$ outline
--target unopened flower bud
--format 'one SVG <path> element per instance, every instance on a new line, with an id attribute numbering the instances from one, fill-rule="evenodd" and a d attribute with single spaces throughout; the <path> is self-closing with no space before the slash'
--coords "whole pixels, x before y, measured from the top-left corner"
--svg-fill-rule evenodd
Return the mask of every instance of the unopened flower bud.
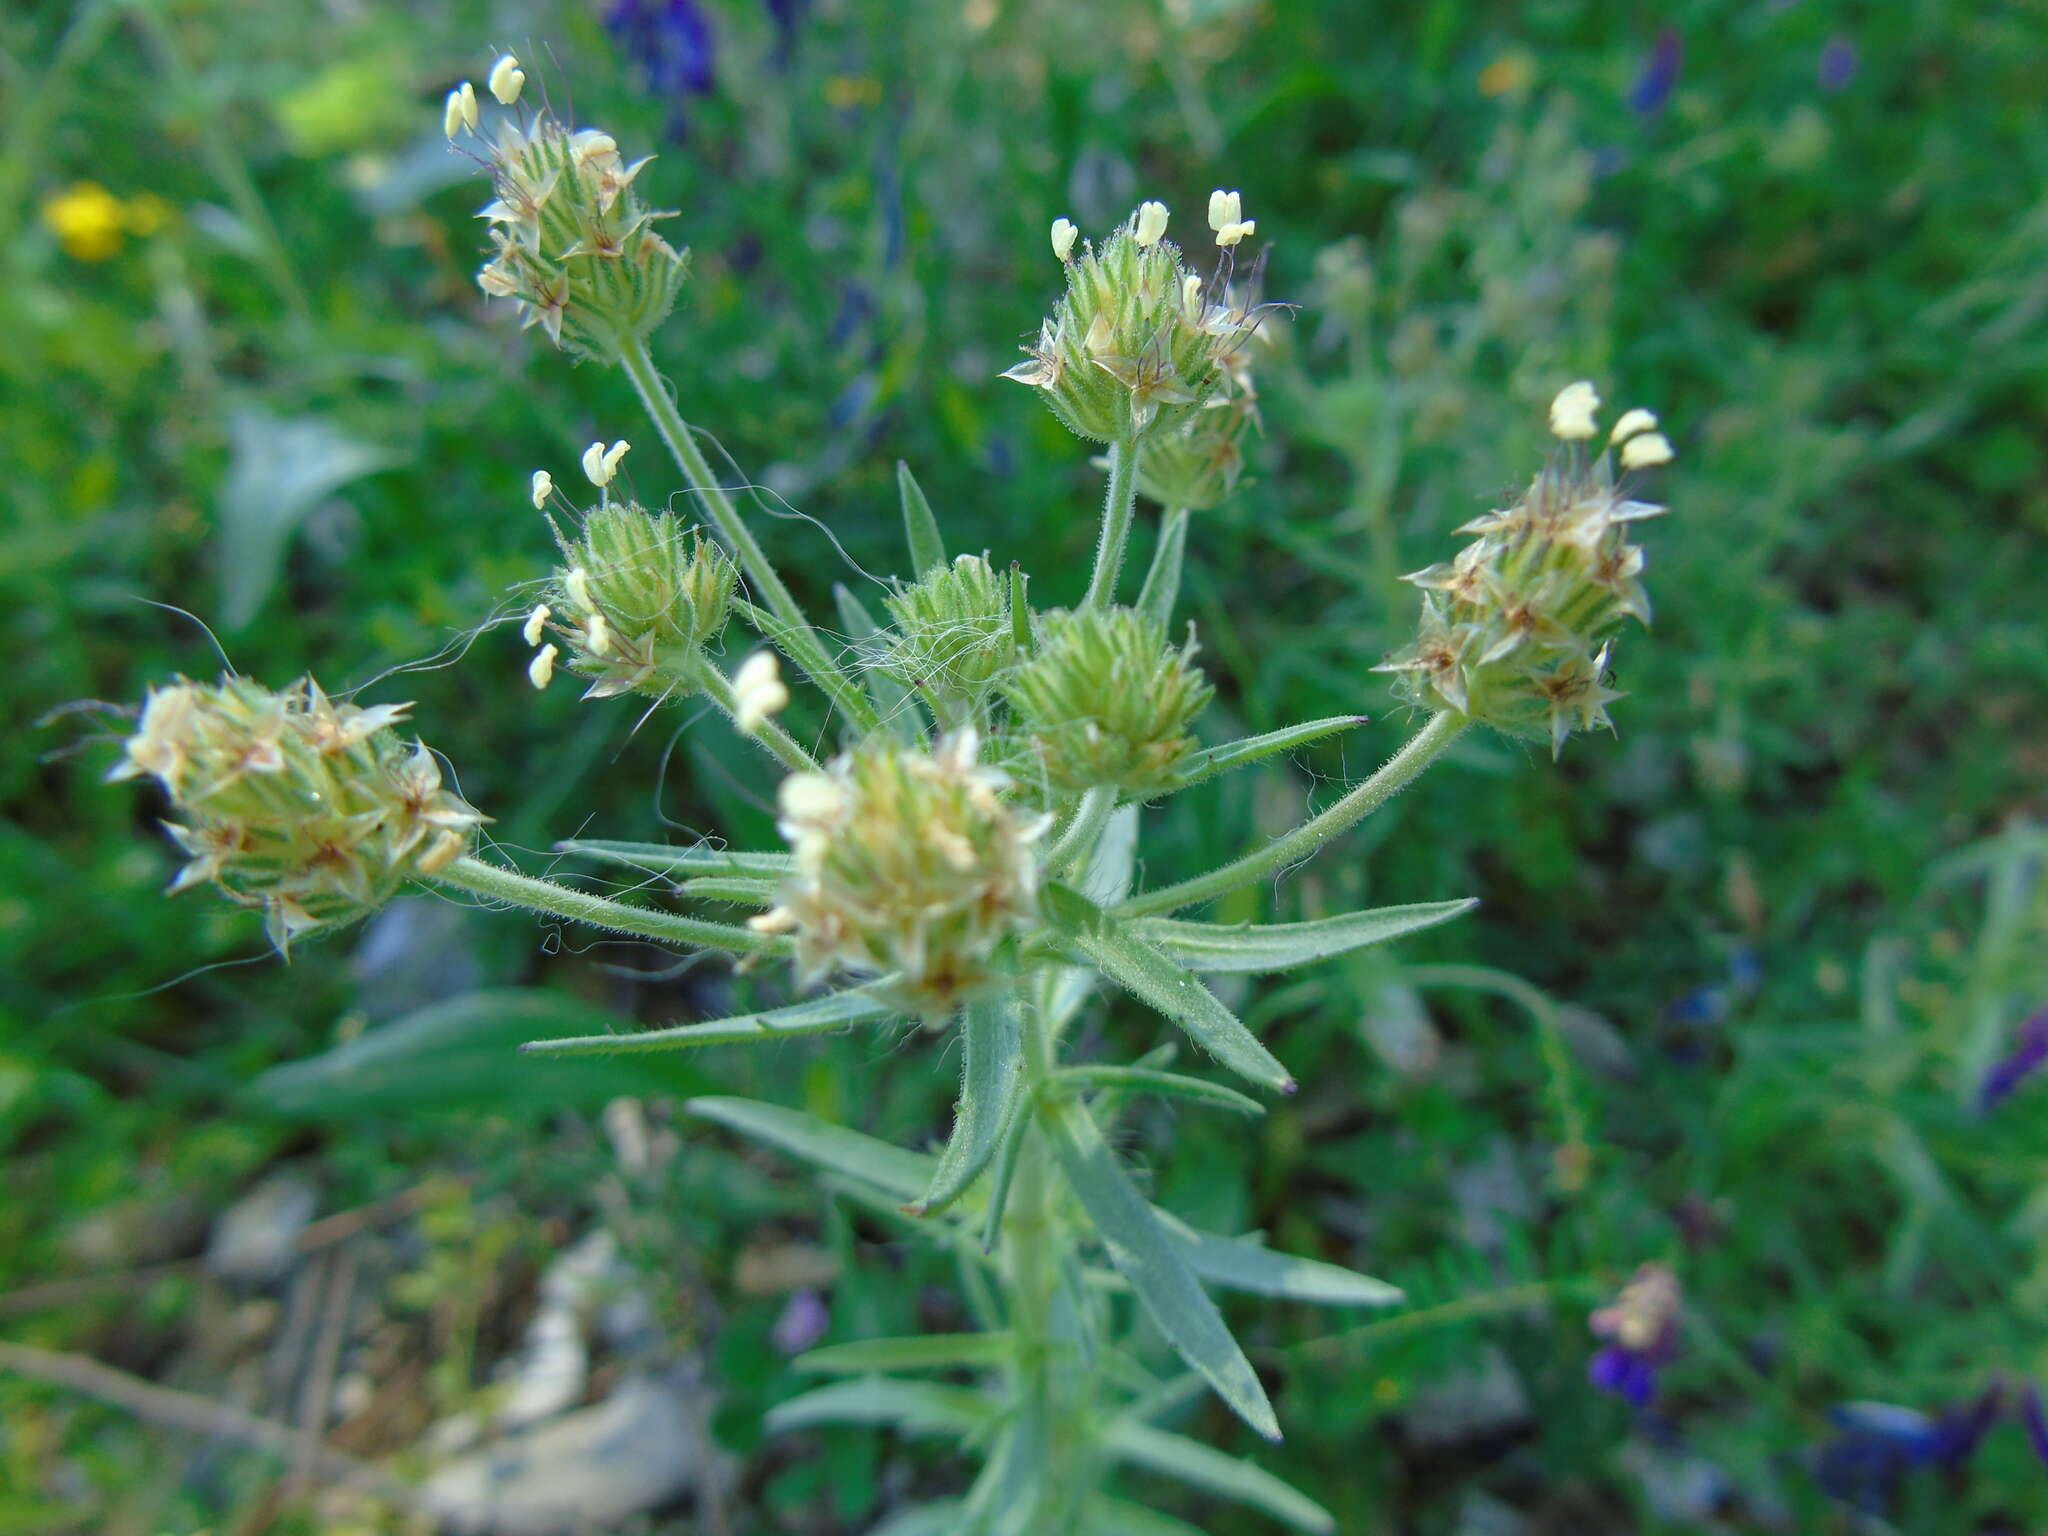
<path id="1" fill-rule="evenodd" d="M 180 819 L 165 826 L 190 859 L 173 884 L 174 891 L 210 881 L 233 902 L 262 911 L 271 940 L 282 952 L 299 933 L 352 920 L 379 907 L 412 878 L 431 873 L 467 852 L 484 817 L 443 786 L 438 763 L 421 744 L 403 742 L 393 727 L 406 718 L 405 704 L 365 708 L 335 703 L 309 678 L 277 693 L 230 674 L 211 686 L 182 680 L 151 692 L 114 780 L 150 775 L 162 785 Z"/>
<path id="2" fill-rule="evenodd" d="M 564 564 L 556 570 L 546 606 L 565 640 L 567 665 L 592 682 L 586 697 L 602 698 L 633 691 L 656 697 L 681 697 L 696 689 L 702 651 L 724 631 L 737 572 L 723 549 L 669 512 L 651 512 L 630 502 L 609 501 L 588 512 L 577 539 L 556 533 Z"/>
<path id="3" fill-rule="evenodd" d="M 937 566 L 916 583 L 897 590 L 885 599 L 897 633 L 882 662 L 895 677 L 921 692 L 944 722 L 962 719 L 983 698 L 991 682 L 1011 663 L 1015 654 L 1009 581 L 980 556 L 962 553 L 949 565 Z"/>
<path id="4" fill-rule="evenodd" d="M 1417 640 L 1375 669 L 1396 674 L 1403 695 L 1431 709 L 1449 709 L 1506 731 L 1548 740 L 1556 753 L 1571 733 L 1610 724 L 1606 706 L 1622 696 L 1608 685 L 1613 638 L 1626 619 L 1648 623 L 1649 601 L 1641 583 L 1644 554 L 1629 538 L 1632 524 L 1665 509 L 1628 498 L 1617 489 L 1608 454 L 1588 462 L 1576 447 L 1539 474 L 1516 504 L 1477 519 L 1459 530 L 1476 538 L 1453 559 L 1407 577 L 1425 591 Z M 1598 397 L 1590 382 L 1561 391 L 1550 412 L 1554 432 L 1573 444 L 1593 436 Z M 1660 433 L 1645 430 L 1626 439 L 1620 454 L 1625 469 L 1665 461 L 1671 449 Z"/>
<path id="5" fill-rule="evenodd" d="M 1215 391 L 1233 353 L 1258 328 L 1262 307 L 1226 296 L 1225 302 L 1204 302 L 1205 285 L 1187 267 L 1178 247 L 1163 238 L 1168 216 L 1163 204 L 1148 202 L 1101 246 L 1077 251 L 1071 224 L 1055 224 L 1055 249 L 1062 252 L 1068 287 L 1025 360 L 1003 376 L 1039 389 L 1057 417 L 1081 436 L 1105 443 L 1126 440 L 1179 421 Z"/>
<path id="6" fill-rule="evenodd" d="M 836 969 L 864 978 L 894 978 L 870 990 L 932 1021 L 945 1019 L 960 1003 L 1000 983 L 1001 954 L 1037 917 L 1038 871 L 1034 845 L 1046 829 L 1048 817 L 1021 814 L 1004 801 L 1005 775 L 976 763 L 978 741 L 972 729 L 951 734 L 929 753 L 877 737 L 834 761 L 826 772 L 792 774 L 779 794 L 780 828 L 796 854 L 796 868 L 762 928 L 795 933 L 799 985 L 810 985 Z"/>
<path id="7" fill-rule="evenodd" d="M 1160 625 L 1127 607 L 1047 614 L 1037 652 L 1003 679 L 1002 688 L 1027 751 L 1019 776 L 1040 777 L 1054 792 L 1066 795 L 1105 785 L 1139 797 L 1169 788 L 1196 744 L 1189 728 L 1210 699 L 1213 689 L 1193 662 L 1197 650 L 1192 637 L 1181 647 L 1170 646 Z"/>
<path id="8" fill-rule="evenodd" d="M 477 277 L 487 295 L 516 299 L 526 325 L 541 325 L 557 345 L 599 361 L 616 362 L 624 345 L 644 339 L 670 311 L 686 274 L 687 259 L 654 232 L 654 222 L 673 215 L 647 210 L 632 187 L 646 161 L 625 164 L 611 135 L 590 129 L 572 131 L 545 111 L 529 123 L 497 122 L 489 148 L 496 198 L 481 211 L 491 226 L 492 255 Z M 517 98 L 524 75 L 509 54 L 492 69 L 491 88 L 508 105 Z M 467 122 L 474 129 L 474 91 L 469 92 Z M 451 97 L 450 122 L 461 118 L 460 106 Z"/>

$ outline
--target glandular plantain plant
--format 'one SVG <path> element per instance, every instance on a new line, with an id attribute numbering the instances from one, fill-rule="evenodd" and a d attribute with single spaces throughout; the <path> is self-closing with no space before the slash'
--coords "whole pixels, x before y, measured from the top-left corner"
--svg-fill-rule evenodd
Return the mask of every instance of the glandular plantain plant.
<path id="1" fill-rule="evenodd" d="M 647 350 L 688 271 L 611 136 L 522 106 L 523 71 L 507 57 L 491 71 L 491 122 L 468 84 L 448 98 L 447 132 L 492 170 L 491 256 L 478 281 L 564 350 L 625 371 L 709 526 L 702 530 L 613 494 L 627 442 L 593 443 L 580 464 L 593 496 L 571 499 L 547 469 L 532 473 L 531 504 L 551 514 L 562 557 L 522 625 L 534 687 L 573 672 L 595 697 L 706 698 L 780 770 L 780 848 L 742 851 L 576 840 L 570 854 L 674 878 L 686 902 L 755 908 L 745 923 L 607 898 L 479 856 L 481 814 L 444 787 L 432 754 L 398 738 L 405 707 L 336 705 L 309 679 L 274 692 L 239 676 L 154 689 L 114 776 L 155 776 L 181 816 L 172 834 L 193 858 L 176 887 L 207 883 L 264 915 L 277 947 L 351 921 L 415 881 L 670 946 L 793 965 L 797 1002 L 641 1034 L 533 1041 L 537 1055 L 673 1051 L 889 1028 L 959 1035 L 960 1089 L 949 1137 L 935 1154 L 892 1144 L 781 1106 L 733 1098 L 696 1099 L 693 1114 L 817 1166 L 826 1188 L 918 1229 L 957 1258 L 978 1331 L 831 1344 L 799 1362 L 836 1380 L 774 1409 L 771 1428 L 850 1422 L 950 1435 L 982 1460 L 962 1498 L 894 1512 L 886 1532 L 1060 1533 L 1182 1529 L 1107 1492 L 1116 1468 L 1138 1467 L 1253 1506 L 1302 1531 L 1333 1528 L 1318 1504 L 1255 1466 L 1158 1426 L 1196 1381 L 1269 1440 L 1280 1419 L 1210 1293 L 1213 1287 L 1354 1309 L 1398 1302 L 1394 1287 L 1341 1266 L 1190 1228 L 1151 1202 L 1110 1144 L 1120 1109 L 1143 1094 L 1222 1114 L 1258 1116 L 1295 1078 L 1202 979 L 1209 973 L 1277 973 L 1449 921 L 1474 903 L 1445 899 L 1274 925 L 1218 924 L 1179 915 L 1294 866 L 1392 798 L 1477 723 L 1549 744 L 1608 721 L 1608 656 L 1623 620 L 1648 618 L 1634 525 L 1659 509 L 1633 496 L 1631 477 L 1671 457 L 1653 417 L 1631 410 L 1599 448 L 1592 385 L 1567 384 L 1551 410 L 1559 451 L 1512 504 L 1475 520 L 1464 552 L 1409 578 L 1423 591 L 1414 643 L 1384 662 L 1422 723 L 1381 769 L 1289 832 L 1177 884 L 1136 888 L 1146 806 L 1363 722 L 1351 712 L 1205 748 L 1193 731 L 1212 689 L 1173 613 L 1192 516 L 1232 491 L 1255 409 L 1246 345 L 1269 316 L 1235 268 L 1253 228 L 1234 191 L 1210 199 L 1215 268 L 1203 273 L 1167 235 L 1168 209 L 1148 201 L 1097 247 L 1061 218 L 1051 240 L 1067 288 L 1010 378 L 1038 391 L 1063 423 L 1107 448 L 1108 483 L 1093 571 L 1074 608 L 1034 609 L 1026 574 L 950 548 L 914 478 L 900 477 L 909 574 L 885 601 L 886 625 L 844 595 L 834 635 L 805 615 L 712 471 Z M 1068 1047 L 1083 1010 L 1121 993 L 1158 1012 L 1239 1086 L 1173 1068 L 1164 1048 L 1132 1063 L 1075 1062 Z M 823 697 L 839 750 L 822 762 L 775 717 L 792 703 L 783 663 Z M 1140 486 L 1170 498 L 1150 568 L 1133 594 L 1123 558 Z M 1141 1314 L 1194 1374 L 1162 1379 L 1139 1356 Z M 721 663 L 735 618 L 766 642 L 729 673 Z"/>

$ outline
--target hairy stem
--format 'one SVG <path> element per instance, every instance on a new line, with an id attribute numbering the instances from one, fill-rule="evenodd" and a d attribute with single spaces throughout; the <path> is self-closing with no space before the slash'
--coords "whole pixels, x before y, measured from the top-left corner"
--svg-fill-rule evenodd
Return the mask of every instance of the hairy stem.
<path id="1" fill-rule="evenodd" d="M 654 942 L 743 953 L 771 952 L 783 948 L 786 942 L 748 929 L 634 906 L 521 873 L 471 857 L 462 857 L 430 877 L 435 884 Z"/>
<path id="2" fill-rule="evenodd" d="M 619 359 L 657 430 L 695 493 L 700 496 L 713 526 L 734 553 L 753 591 L 763 599 L 766 607 L 786 627 L 781 635 L 796 662 L 849 717 L 872 725 L 872 711 L 853 683 L 832 659 L 739 512 L 727 491 L 719 484 L 688 423 L 681 416 L 661 380 L 643 340 L 632 337 L 621 344 Z"/>
<path id="3" fill-rule="evenodd" d="M 1048 852 L 1046 862 L 1048 870 L 1069 872 L 1087 869 L 1109 815 L 1117 805 L 1118 793 L 1114 786 L 1098 785 L 1086 791 L 1074 808 L 1070 820 Z"/>
<path id="4" fill-rule="evenodd" d="M 1141 441 L 1136 436 L 1111 444 L 1109 452 L 1110 471 L 1094 571 L 1082 607 L 1101 608 L 1112 603 L 1133 517 Z"/>
<path id="5" fill-rule="evenodd" d="M 1401 749 L 1371 776 L 1319 814 L 1266 845 L 1205 874 L 1130 898 L 1115 909 L 1120 917 L 1167 912 L 1218 896 L 1276 873 L 1310 855 L 1323 844 L 1378 809 L 1421 774 L 1469 724 L 1466 717 L 1450 710 L 1435 714 Z"/>

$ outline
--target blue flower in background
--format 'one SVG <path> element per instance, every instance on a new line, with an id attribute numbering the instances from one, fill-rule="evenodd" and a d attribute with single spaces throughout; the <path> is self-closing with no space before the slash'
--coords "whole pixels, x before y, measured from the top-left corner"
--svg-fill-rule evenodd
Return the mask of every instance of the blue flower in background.
<path id="1" fill-rule="evenodd" d="M 1979 1110 L 1989 1113 L 2015 1091 L 2048 1061 L 2048 1007 L 2030 1016 L 2017 1030 L 2012 1049 L 1989 1069 L 1979 1087 Z"/>
<path id="2" fill-rule="evenodd" d="M 618 0 L 605 11 L 605 26 L 646 79 L 648 89 L 655 95 L 675 99 L 670 121 L 670 134 L 680 140 L 688 128 L 682 104 L 689 97 L 709 94 L 715 87 L 715 44 L 709 20 L 695 0 Z"/>
<path id="3" fill-rule="evenodd" d="M 1839 34 L 1830 39 L 1821 52 L 1818 67 L 1818 83 L 1823 91 L 1832 94 L 1842 91 L 1855 79 L 1859 65 L 1859 56 L 1853 41 Z"/>
<path id="4" fill-rule="evenodd" d="M 1626 100 L 1628 107 L 1640 116 L 1649 117 L 1658 114 L 1667 103 L 1679 78 L 1683 57 L 1682 39 L 1676 28 L 1666 27 L 1658 33 L 1649 58 L 1627 93 Z"/>

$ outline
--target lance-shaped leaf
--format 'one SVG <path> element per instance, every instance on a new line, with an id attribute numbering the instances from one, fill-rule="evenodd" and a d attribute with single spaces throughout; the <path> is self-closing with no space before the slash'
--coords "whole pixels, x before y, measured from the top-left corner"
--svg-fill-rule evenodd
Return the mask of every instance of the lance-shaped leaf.
<path id="1" fill-rule="evenodd" d="M 1024 1095 L 1020 1021 L 1014 1000 L 1001 998 L 968 1004 L 962 1011 L 962 1082 L 951 1135 L 938 1163 L 931 1186 L 921 1199 L 904 1207 L 907 1214 L 925 1216 L 945 1210 L 973 1184 L 997 1149 Z"/>
<path id="2" fill-rule="evenodd" d="M 1190 517 L 1185 507 L 1170 510 L 1163 523 L 1153 558 L 1135 606 L 1140 613 L 1153 620 L 1163 629 L 1168 628 L 1180 589 L 1185 547 Z"/>
<path id="3" fill-rule="evenodd" d="M 798 1371 L 827 1374 L 877 1374 L 960 1368 L 993 1368 L 1010 1362 L 1015 1346 L 1014 1336 L 1006 1332 L 956 1332 L 863 1340 L 821 1347 L 798 1356 L 791 1364 Z"/>
<path id="4" fill-rule="evenodd" d="M 555 850 L 682 879 L 703 876 L 777 878 L 788 874 L 794 867 L 794 855 L 781 852 L 750 852 L 702 847 L 688 848 L 656 843 L 603 840 L 572 839 L 556 843 Z"/>
<path id="5" fill-rule="evenodd" d="M 652 1031 L 581 1036 L 525 1042 L 519 1049 L 533 1055 L 562 1056 L 648 1052 L 760 1041 L 834 1031 L 849 1025 L 896 1017 L 900 1012 L 857 991 L 848 991 L 774 1009 Z"/>
<path id="6" fill-rule="evenodd" d="M 1201 972 L 1267 972 L 1285 970 L 1435 926 L 1471 910 L 1478 901 L 1468 899 L 1380 908 L 1311 921 L 1266 925 L 1242 924 L 1228 925 L 1166 919 L 1139 919 L 1130 923 L 1131 932 L 1154 945 L 1171 960 Z"/>
<path id="7" fill-rule="evenodd" d="M 1258 1242 L 1197 1232 L 1169 1213 L 1154 1209 L 1159 1222 L 1177 1243 L 1187 1264 L 1204 1280 L 1224 1288 L 1321 1305 L 1378 1307 L 1398 1304 L 1405 1294 L 1393 1285 L 1334 1264 L 1275 1251 Z"/>
<path id="8" fill-rule="evenodd" d="M 931 1383 L 871 1377 L 830 1384 L 775 1405 L 764 1417 L 764 1427 L 775 1433 L 824 1424 L 890 1425 L 910 1434 L 975 1435 L 997 1417 L 998 1405 L 977 1391 Z"/>
<path id="9" fill-rule="evenodd" d="M 1092 1120 L 1078 1105 L 1054 1102 L 1039 1115 L 1056 1156 L 1110 1258 L 1161 1331 L 1181 1355 L 1252 1428 L 1273 1441 L 1280 1438 L 1279 1426 L 1263 1387 L 1184 1255 L 1185 1245 L 1170 1233 L 1121 1167 Z"/>
<path id="10" fill-rule="evenodd" d="M 1201 1528 L 1139 1504 L 1104 1496 L 1098 1496 L 1088 1501 L 1084 1511 L 1081 1536 L 1208 1536 Z"/>
<path id="11" fill-rule="evenodd" d="M 1107 908 L 1127 899 L 1134 882 L 1139 806 L 1129 803 L 1112 810 L 1095 845 L 1081 883 L 1081 892 L 1099 907 Z M 1089 966 L 1056 967 L 1043 993 L 1042 1014 L 1046 1028 L 1056 1035 L 1062 1032 L 1096 985 L 1096 972 Z"/>
<path id="12" fill-rule="evenodd" d="M 1113 918 L 1072 889 L 1053 882 L 1045 890 L 1044 907 L 1066 945 L 1120 985 L 1176 1023 L 1224 1065 L 1263 1086 L 1291 1093 L 1297 1085 L 1288 1071 L 1202 983 L 1135 934 L 1129 926 Z"/>
<path id="13" fill-rule="evenodd" d="M 1056 1089 L 1076 1090 L 1107 1089 L 1123 1093 L 1145 1093 L 1190 1100 L 1248 1115 L 1262 1115 L 1267 1111 L 1258 1101 L 1231 1088 L 1184 1075 L 1132 1066 L 1088 1065 L 1062 1069 L 1053 1075 L 1052 1084 Z"/>
<path id="14" fill-rule="evenodd" d="M 935 568 L 946 565 L 945 549 L 936 517 L 926 497 L 906 462 L 898 461 L 898 477 L 906 539 L 911 562 L 910 573 L 913 580 L 920 579 Z"/>
<path id="15" fill-rule="evenodd" d="M 949 1499 L 905 1507 L 897 1510 L 868 1531 L 868 1536 L 960 1536 L 964 1509 L 961 1501 Z"/>
<path id="16" fill-rule="evenodd" d="M 834 584 L 834 599 L 842 626 L 862 659 L 861 672 L 862 686 L 884 722 L 907 734 L 920 728 L 920 716 L 912 701 L 912 691 L 881 666 L 873 664 L 884 655 L 880 626 L 854 593 L 842 584 Z"/>
<path id="17" fill-rule="evenodd" d="M 1007 1127 L 996 1155 L 991 1173 L 988 1200 L 984 1213 L 981 1245 L 983 1253 L 992 1253 L 1001 1234 L 1003 1221 L 1018 1162 L 1033 1118 L 1025 1106 L 1020 1106 Z"/>
<path id="18" fill-rule="evenodd" d="M 779 898 L 781 879 L 763 876 L 703 876 L 683 881 L 682 894 L 694 899 L 757 907 L 773 906 Z"/>
<path id="19" fill-rule="evenodd" d="M 1204 749 L 1192 755 L 1171 787 L 1176 792 L 1228 771 L 1239 768 L 1338 732 L 1365 724 L 1369 717 L 1362 715 L 1345 715 L 1311 721 Z"/>
<path id="20" fill-rule="evenodd" d="M 903 1201 L 918 1197 L 930 1184 L 936 1160 L 795 1110 L 742 1098 L 715 1096 L 689 1099 L 684 1106 L 688 1111 L 838 1175 L 853 1177 Z"/>
<path id="21" fill-rule="evenodd" d="M 1337 1529 L 1332 1514 L 1284 1481 L 1247 1460 L 1226 1454 L 1194 1440 L 1124 1417 L 1110 1426 L 1106 1447 L 1115 1459 L 1167 1476 L 1217 1496 L 1257 1508 L 1297 1530 L 1323 1536 Z"/>

